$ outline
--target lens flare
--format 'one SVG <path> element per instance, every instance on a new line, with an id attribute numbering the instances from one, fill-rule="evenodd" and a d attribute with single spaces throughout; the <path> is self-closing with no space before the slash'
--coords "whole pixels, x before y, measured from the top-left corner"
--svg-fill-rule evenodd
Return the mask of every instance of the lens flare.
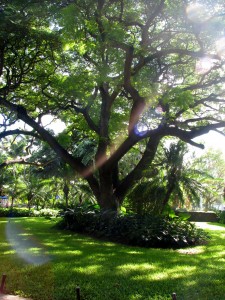
<path id="1" fill-rule="evenodd" d="M 147 133 L 148 129 L 148 128 L 145 124 L 141 123 L 139 123 L 135 125 L 134 130 L 135 134 L 139 136 L 143 136 Z"/>
<path id="2" fill-rule="evenodd" d="M 157 115 L 161 115 L 163 112 L 163 108 L 161 106 L 157 106 L 155 109 L 155 111 Z"/>
<path id="3" fill-rule="evenodd" d="M 212 59 L 207 57 L 202 57 L 204 58 L 200 58 L 196 63 L 196 68 L 195 70 L 197 74 L 202 75 L 203 75 L 210 71 L 214 64 L 213 60 Z"/>
<path id="4" fill-rule="evenodd" d="M 189 20 L 195 23 L 202 23 L 208 20 L 210 17 L 209 13 L 203 5 L 199 3 L 193 3 L 189 5 L 188 5 L 186 9 L 186 14 Z"/>
<path id="5" fill-rule="evenodd" d="M 219 57 L 220 56 L 222 58 L 224 58 L 225 56 L 225 37 L 220 38 L 217 42 L 216 40 L 216 51 Z"/>
<path id="6" fill-rule="evenodd" d="M 9 243 L 11 247 L 21 259 L 23 259 L 26 263 L 34 265 L 41 265 L 46 263 L 50 261 L 50 257 L 46 254 L 42 245 L 36 240 L 34 238 L 31 234 L 24 232 L 23 228 L 19 227 L 13 220 L 9 220 L 6 226 L 6 236 Z"/>

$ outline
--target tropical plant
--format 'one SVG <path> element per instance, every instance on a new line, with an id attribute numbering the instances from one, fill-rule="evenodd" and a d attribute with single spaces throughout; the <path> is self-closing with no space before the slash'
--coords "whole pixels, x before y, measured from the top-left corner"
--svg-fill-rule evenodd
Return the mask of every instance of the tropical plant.
<path id="1" fill-rule="evenodd" d="M 187 145 L 180 141 L 171 143 L 166 147 L 162 146 L 152 166 L 154 166 L 154 177 L 152 176 L 153 170 L 145 170 L 145 177 L 140 184 L 139 182 L 128 196 L 129 207 L 136 212 L 141 213 L 148 212 L 161 213 L 167 208 L 168 204 L 175 208 L 186 206 L 199 206 L 200 200 L 204 190 L 203 181 L 211 177 L 207 173 L 200 170 L 193 166 L 193 163 L 189 157 L 188 160 L 186 156 L 189 151 Z"/>
<path id="2" fill-rule="evenodd" d="M 73 209 L 71 209 L 64 212 L 63 217 L 63 222 L 60 223 L 60 227 L 69 229 L 78 232 L 87 233 L 100 238 L 136 246 L 147 247 L 177 248 L 206 243 L 208 237 L 206 233 L 199 229 L 193 224 L 189 222 L 183 221 L 179 218 L 175 218 L 171 219 L 167 217 L 148 214 L 141 215 L 135 214 L 120 215 L 110 219 L 110 220 L 95 207 L 83 207 L 78 206 Z"/>
<path id="3" fill-rule="evenodd" d="M 200 181 L 207 176 L 208 178 L 208 175 L 200 170 L 192 168 L 189 160 L 185 161 L 185 156 L 188 152 L 187 146 L 181 142 L 177 143 L 172 143 L 168 149 L 164 148 L 165 158 L 166 161 L 164 166 L 166 175 L 166 193 L 162 205 L 162 209 L 168 204 L 170 200 L 176 202 L 177 206 L 184 205 L 187 200 L 194 206 L 199 206 L 201 195 L 203 191 L 203 187 Z"/>

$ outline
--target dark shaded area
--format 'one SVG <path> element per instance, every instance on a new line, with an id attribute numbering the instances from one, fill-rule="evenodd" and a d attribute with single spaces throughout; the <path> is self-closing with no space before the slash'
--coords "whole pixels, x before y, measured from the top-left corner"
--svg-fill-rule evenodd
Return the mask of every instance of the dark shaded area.
<path id="1" fill-rule="evenodd" d="M 160 248 L 181 248 L 191 246 L 204 244 L 207 242 L 208 238 L 207 234 L 202 230 L 198 228 L 193 224 L 188 221 L 184 221 L 178 217 L 170 218 L 167 216 L 159 216 L 149 214 L 137 215 L 139 214 L 116 215 L 112 216 L 112 212 L 107 214 L 105 212 L 90 210 L 81 206 L 74 209 L 70 209 L 64 212 L 63 217 L 63 221 L 59 223 L 60 228 L 66 229 L 106 240 L 134 246 Z"/>

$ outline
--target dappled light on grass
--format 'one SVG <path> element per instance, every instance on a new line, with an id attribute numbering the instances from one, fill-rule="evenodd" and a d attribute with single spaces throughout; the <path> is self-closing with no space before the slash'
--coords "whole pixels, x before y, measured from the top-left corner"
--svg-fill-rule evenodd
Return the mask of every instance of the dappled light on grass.
<path id="1" fill-rule="evenodd" d="M 157 266 L 154 262 L 151 264 L 144 263 L 140 264 L 136 264 L 134 261 L 134 264 L 128 264 L 118 267 L 118 270 L 116 271 L 116 275 L 129 276 L 129 279 L 135 282 L 140 281 L 146 281 L 146 283 L 151 284 L 151 283 L 163 280 L 164 281 L 168 280 L 172 277 L 174 279 L 183 278 L 184 274 L 184 272 L 188 272 L 188 274 L 192 274 L 196 271 L 196 267 L 194 266 L 181 266 L 177 265 L 176 267 L 176 271 L 174 274 L 174 268 L 169 269 L 165 267 L 165 269 L 163 270 Z"/>
<path id="2" fill-rule="evenodd" d="M 84 273 L 85 275 L 89 275 L 93 274 L 93 275 L 97 276 L 97 274 L 101 271 L 102 265 L 99 264 L 98 266 L 97 264 L 95 265 L 86 266 L 84 270 L 84 268 L 80 268 L 79 271 L 80 273 Z M 76 272 L 76 268 L 75 266 L 75 270 Z"/>
<path id="3" fill-rule="evenodd" d="M 12 254 L 16 254 L 16 251 L 12 249 L 13 250 L 4 251 L 3 254 L 6 255 Z"/>
<path id="4" fill-rule="evenodd" d="M 32 253 L 35 254 L 40 254 L 42 252 L 42 248 L 34 247 L 29 247 L 31 248 L 27 249 L 27 251 Z"/>
<path id="5" fill-rule="evenodd" d="M 225 231 L 225 226 L 224 226 L 221 224 L 216 224 L 201 222 L 195 222 L 196 225 L 201 228 L 204 229 L 216 231 Z"/>
<path id="6" fill-rule="evenodd" d="M 140 271 L 145 273 L 156 269 L 156 266 L 152 265 L 154 264 L 144 263 L 138 264 L 138 265 L 134 263 L 135 264 L 125 264 L 117 267 L 117 271 L 116 269 L 117 274 L 121 274 L 125 275 L 125 274 L 127 275 L 131 273 L 133 273 L 137 271 L 140 272 Z"/>
<path id="7" fill-rule="evenodd" d="M 82 255 L 82 252 L 79 250 L 65 250 L 64 253 L 68 255 L 71 255 L 78 256 Z M 61 251 L 56 252 L 59 253 L 61 253 Z"/>
<path id="8" fill-rule="evenodd" d="M 46 248 L 47 254 L 52 257 L 52 262 L 41 266 L 21 267 L 20 272 L 32 278 L 33 274 L 47 268 L 54 285 L 54 300 L 75 300 L 75 286 L 80 285 L 83 299 L 94 300 L 106 299 L 119 300 L 147 300 L 160 299 L 164 300 L 171 299 L 171 293 L 175 291 L 181 300 L 194 299 L 206 299 L 221 300 L 225 294 L 224 279 L 225 275 L 224 266 L 224 258 L 225 240 L 221 238 L 219 230 L 212 232 L 212 238 L 208 245 L 175 250 L 165 249 L 148 249 L 121 245 L 97 240 L 84 236 L 65 231 L 59 231 L 53 228 L 54 222 L 38 218 L 34 220 L 22 219 L 17 223 L 24 227 L 26 231 L 36 236 Z M 37 278 L 33 279 L 42 287 L 46 276 L 42 274 Z M 20 281 L 17 285 L 22 290 L 27 289 Z M 46 299 L 41 297 L 31 297 L 39 300 Z M 217 226 L 223 230 L 223 227 Z"/>
<path id="9" fill-rule="evenodd" d="M 204 253 L 205 250 L 204 247 L 190 247 L 192 248 L 178 249 L 177 252 L 181 254 L 191 255 L 195 255 Z"/>
<path id="10" fill-rule="evenodd" d="M 21 233 L 17 235 L 22 236 L 27 236 L 25 237 L 29 236 L 33 236 L 29 233 Z"/>

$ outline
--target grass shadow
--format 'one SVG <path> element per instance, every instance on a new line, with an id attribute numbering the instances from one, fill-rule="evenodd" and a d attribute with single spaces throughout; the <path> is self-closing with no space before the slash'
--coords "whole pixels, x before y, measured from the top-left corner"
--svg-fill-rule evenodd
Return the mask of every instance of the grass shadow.
<path id="1" fill-rule="evenodd" d="M 32 233 L 46 248 L 48 253 L 53 259 L 49 266 L 52 288 L 52 299 L 61 300 L 76 299 L 75 288 L 79 284 L 81 291 L 82 299 L 93 300 L 109 299 L 116 300 L 136 300 L 171 299 L 171 293 L 176 291 L 178 299 L 185 300 L 189 299 L 202 300 L 212 299 L 217 300 L 225 299 L 225 291 L 224 282 L 225 272 L 224 268 L 225 250 L 224 232 L 219 230 L 211 232 L 212 238 L 208 245 L 180 250 L 160 249 L 149 249 L 119 245 L 109 242 L 105 242 L 70 232 L 57 230 L 52 227 L 54 223 L 52 221 L 38 218 L 26 219 L 22 218 L 15 221 L 24 227 L 27 233 Z M 46 278 L 40 276 L 38 280 L 40 286 Z M 33 299 L 45 300 L 44 296 L 38 298 L 33 292 Z M 24 270 L 20 273 L 27 274 L 27 265 Z M 38 269 L 30 269 L 30 272 Z"/>

